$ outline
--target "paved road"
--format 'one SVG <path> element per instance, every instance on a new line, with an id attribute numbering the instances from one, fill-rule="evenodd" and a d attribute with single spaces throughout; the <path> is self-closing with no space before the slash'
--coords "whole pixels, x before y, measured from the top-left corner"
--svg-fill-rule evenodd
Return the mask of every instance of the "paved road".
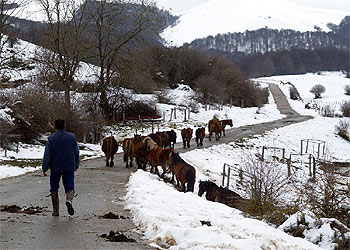
<path id="1" fill-rule="evenodd" d="M 277 128 L 283 127 L 291 124 L 305 121 L 314 118 L 310 116 L 302 116 L 292 109 L 287 100 L 285 96 L 279 87 L 275 84 L 270 83 L 269 86 L 271 93 L 272 93 L 278 108 L 280 112 L 286 116 L 285 118 L 274 121 L 245 126 L 240 127 L 227 130 L 226 133 L 226 137 L 221 137 L 219 141 L 215 141 L 214 139 L 210 142 L 206 139 L 203 147 L 209 147 L 213 145 L 223 143 L 227 143 L 254 135 L 261 134 L 272 129 Z M 182 152 L 188 151 L 182 148 L 182 144 L 178 144 L 176 147 L 177 151 Z M 195 144 L 192 141 L 193 148 Z"/>
<path id="2" fill-rule="evenodd" d="M 125 186 L 130 175 L 136 169 L 125 169 L 120 153 L 116 158 L 116 166 L 112 168 L 104 168 L 104 160 L 100 158 L 83 162 L 81 167 L 76 174 L 76 190 L 78 194 L 73 203 L 77 213 L 73 216 L 68 216 L 64 203 L 64 193 L 61 189 L 60 196 L 61 204 L 60 217 L 51 217 L 51 200 L 47 197 L 50 178 L 41 176 L 38 172 L 19 177 L 4 179 L 0 181 L 0 205 L 38 206 L 46 208 L 44 212 L 33 215 L 29 215 L 0 212 L 1 231 L 0 240 L 1 249 L 127 249 L 153 249 L 147 240 L 142 239 L 136 231 L 137 225 L 133 224 L 129 210 L 125 210 L 122 199 L 127 191 Z M 205 148 L 220 143 L 226 143 L 253 135 L 262 133 L 268 130 L 307 120 L 312 117 L 298 115 L 295 111 L 291 109 L 285 97 L 277 85 L 270 84 L 270 89 L 273 94 L 278 107 L 282 113 L 288 117 L 277 121 L 231 129 L 226 132 L 226 137 L 222 138 L 218 142 L 205 140 Z M 107 242 L 99 236 L 111 230 L 118 231 L 137 241 L 134 243 Z M 98 218 L 109 212 L 126 217 L 126 219 L 119 219 L 115 220 Z M 178 143 L 175 147 L 178 152 L 184 152 L 182 144 Z"/>

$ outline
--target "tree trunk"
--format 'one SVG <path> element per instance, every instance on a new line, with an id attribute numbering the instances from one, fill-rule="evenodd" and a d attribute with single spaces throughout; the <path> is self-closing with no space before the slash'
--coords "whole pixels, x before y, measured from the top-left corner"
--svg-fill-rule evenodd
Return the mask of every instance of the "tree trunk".
<path id="1" fill-rule="evenodd" d="M 103 89 L 101 89 L 100 100 L 100 107 L 106 118 L 110 118 L 112 114 L 110 112 L 110 108 L 108 102 L 106 91 Z"/>
<path id="2" fill-rule="evenodd" d="M 65 115 L 68 117 L 70 113 L 71 109 L 71 105 L 70 90 L 70 85 L 69 85 L 65 87 Z"/>

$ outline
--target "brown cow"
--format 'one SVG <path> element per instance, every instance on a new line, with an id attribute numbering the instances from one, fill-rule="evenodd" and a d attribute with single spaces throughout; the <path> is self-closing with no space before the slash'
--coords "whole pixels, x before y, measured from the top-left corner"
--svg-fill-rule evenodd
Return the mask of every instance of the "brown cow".
<path id="1" fill-rule="evenodd" d="M 141 142 L 143 141 L 135 143 L 134 148 L 134 154 L 137 165 L 139 169 L 143 169 L 144 170 L 146 169 L 146 165 L 148 161 L 148 154 L 146 145 Z"/>
<path id="2" fill-rule="evenodd" d="M 162 139 L 158 134 L 152 133 L 153 134 L 149 134 L 148 137 L 150 137 L 155 143 L 156 141 L 156 144 L 160 147 L 162 147 Z"/>
<path id="3" fill-rule="evenodd" d="M 177 186 L 181 188 L 179 189 L 183 192 L 188 192 L 186 191 L 194 192 L 194 187 L 196 175 L 196 172 L 194 167 L 187 163 L 180 157 L 178 153 L 173 153 L 171 157 L 171 161 L 172 167 L 171 165 L 172 175 L 172 181 L 174 181 L 174 177 L 175 175 L 177 182 Z M 186 182 L 187 184 L 187 189 L 185 186 Z"/>
<path id="4" fill-rule="evenodd" d="M 221 136 L 222 132 L 222 124 L 217 118 L 213 118 L 215 119 L 210 120 L 208 124 L 209 138 L 210 142 L 211 141 L 211 137 L 215 132 L 215 136 L 216 140 L 219 140 Z"/>
<path id="5" fill-rule="evenodd" d="M 199 184 L 199 188 L 198 195 L 201 196 L 206 192 L 206 199 L 215 202 L 219 202 L 231 207 L 242 209 L 247 205 L 248 200 L 243 198 L 238 194 L 231 190 L 221 187 L 217 186 L 214 182 L 208 181 L 200 181 Z"/>
<path id="6" fill-rule="evenodd" d="M 189 149 L 190 147 L 190 141 L 192 137 L 193 133 L 193 130 L 190 128 L 186 128 L 181 130 L 181 134 L 183 141 L 183 147 L 186 148 L 186 144 Z"/>
<path id="7" fill-rule="evenodd" d="M 177 135 L 175 131 L 173 130 L 169 130 L 171 131 L 166 131 L 169 137 L 169 146 L 170 148 L 174 148 L 175 147 Z"/>
<path id="8" fill-rule="evenodd" d="M 224 137 L 225 135 L 225 128 L 228 124 L 231 128 L 233 125 L 232 119 L 227 119 L 225 120 L 220 120 L 220 121 L 222 124 L 222 130 Z"/>
<path id="9" fill-rule="evenodd" d="M 113 161 L 114 155 L 118 150 L 118 143 L 113 136 L 109 136 L 103 140 L 102 147 L 101 147 L 103 152 L 105 153 L 106 159 L 106 164 L 107 168 L 108 166 L 112 167 L 114 166 L 114 162 Z M 110 159 L 110 163 L 109 161 Z"/>
<path id="10" fill-rule="evenodd" d="M 129 168 L 133 167 L 134 149 L 134 138 L 127 138 L 123 140 L 123 149 L 124 153 L 123 158 L 124 162 L 126 162 L 126 168 L 131 167 Z M 130 165 L 129 163 L 130 160 Z"/>
<path id="11" fill-rule="evenodd" d="M 202 146 L 203 146 L 203 140 L 205 136 L 205 128 L 203 127 L 199 128 L 196 131 L 196 139 L 197 147 Z"/>
<path id="12" fill-rule="evenodd" d="M 169 146 L 170 148 L 169 137 L 169 136 L 167 132 L 157 132 L 155 133 L 161 137 L 162 145 L 162 147 L 165 148 Z"/>
<path id="13" fill-rule="evenodd" d="M 162 178 L 164 178 L 165 173 L 169 172 L 168 171 L 167 167 L 169 167 L 171 162 L 171 156 L 174 152 L 174 150 L 172 149 L 164 149 L 158 146 L 150 137 L 146 137 L 143 141 L 143 143 L 146 147 L 148 153 L 148 157 L 151 167 L 151 172 L 153 172 L 153 168 L 155 168 L 155 172 Z M 161 176 L 158 169 L 158 166 L 162 166 L 163 171 Z"/>

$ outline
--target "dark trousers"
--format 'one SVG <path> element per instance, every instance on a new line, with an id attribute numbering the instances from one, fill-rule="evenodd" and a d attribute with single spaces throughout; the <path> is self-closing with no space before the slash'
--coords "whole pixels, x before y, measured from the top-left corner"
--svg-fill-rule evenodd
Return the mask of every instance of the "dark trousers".
<path id="1" fill-rule="evenodd" d="M 64 188 L 66 194 L 69 190 L 73 190 L 74 192 L 74 171 L 70 171 L 68 172 L 51 172 L 50 177 L 50 192 L 58 192 L 59 187 L 59 183 L 61 178 L 62 177 Z"/>

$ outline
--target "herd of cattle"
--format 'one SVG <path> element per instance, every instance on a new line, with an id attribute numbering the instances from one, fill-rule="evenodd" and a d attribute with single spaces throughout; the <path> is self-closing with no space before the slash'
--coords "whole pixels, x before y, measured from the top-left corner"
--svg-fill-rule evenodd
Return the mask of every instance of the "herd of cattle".
<path id="1" fill-rule="evenodd" d="M 176 176 L 177 185 L 181 191 L 193 191 L 195 180 L 195 169 L 189 164 L 184 161 L 174 149 L 177 137 L 177 133 L 173 130 L 160 132 L 150 134 L 147 136 L 136 135 L 132 138 L 128 138 L 124 139 L 122 145 L 124 153 L 123 158 L 127 168 L 133 166 L 134 157 L 138 168 L 145 170 L 148 163 L 150 166 L 150 172 L 155 173 L 162 178 L 168 173 L 172 173 L 172 182 Z M 106 157 L 106 166 L 112 167 L 114 164 L 113 159 L 114 155 L 118 150 L 118 144 L 114 137 L 110 136 L 103 140 L 102 149 Z M 214 133 L 217 141 L 223 133 L 225 137 L 225 126 L 229 124 L 232 128 L 232 120 L 219 120 L 214 118 L 208 122 L 209 137 L 209 141 Z M 192 128 L 186 128 L 181 131 L 182 142 L 184 148 L 190 147 L 190 142 L 192 138 L 193 132 Z M 196 130 L 195 134 L 197 147 L 203 146 L 203 140 L 205 136 L 205 128 L 201 127 Z M 162 173 L 161 175 L 158 169 L 159 165 L 162 169 Z M 187 188 L 184 186 L 187 182 Z"/>

